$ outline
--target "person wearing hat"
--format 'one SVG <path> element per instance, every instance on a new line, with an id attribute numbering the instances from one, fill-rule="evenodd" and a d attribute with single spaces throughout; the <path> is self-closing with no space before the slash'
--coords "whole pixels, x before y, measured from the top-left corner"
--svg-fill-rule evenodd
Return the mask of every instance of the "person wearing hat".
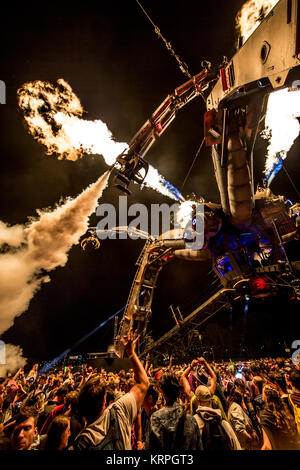
<path id="1" fill-rule="evenodd" d="M 220 410 L 212 408 L 213 396 L 210 389 L 204 385 L 199 385 L 195 392 L 195 396 L 197 403 L 197 409 L 194 417 L 198 425 L 202 440 L 202 443 L 204 450 L 241 450 L 240 444 L 230 424 L 223 418 Z"/>
<path id="2" fill-rule="evenodd" d="M 213 397 L 213 407 L 221 410 L 222 417 L 226 420 L 227 418 L 220 400 L 215 394 L 217 383 L 217 379 L 216 375 L 213 370 L 204 358 L 194 359 L 190 365 L 186 369 L 181 376 L 181 380 L 184 390 L 186 394 L 190 400 L 191 414 L 194 415 L 196 411 L 197 407 L 197 402 L 194 394 L 191 388 L 190 383 L 187 377 L 188 377 L 193 368 L 199 364 L 203 366 L 207 375 L 198 371 L 193 371 L 193 375 L 198 386 L 199 385 L 204 385 L 208 387 Z M 210 377 L 210 385 L 207 384 Z"/>

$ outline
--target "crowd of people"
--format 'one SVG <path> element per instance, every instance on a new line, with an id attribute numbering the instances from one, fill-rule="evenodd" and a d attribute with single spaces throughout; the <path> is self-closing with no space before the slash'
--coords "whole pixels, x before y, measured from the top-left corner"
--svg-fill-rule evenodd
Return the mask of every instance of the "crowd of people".
<path id="1" fill-rule="evenodd" d="M 136 353 L 137 334 L 130 332 L 121 340 L 131 364 L 129 371 L 122 370 L 117 373 L 94 369 L 85 365 L 75 372 L 70 366 L 46 373 L 41 373 L 37 364 L 25 376 L 23 368 L 0 379 L 0 450 L 131 450 L 156 452 L 209 450 L 300 450 L 300 367 L 289 359 L 271 358 L 242 362 L 213 362 L 209 364 L 203 357 L 196 358 L 189 364 L 172 364 L 172 356 L 167 367 L 154 367 L 148 355 L 145 361 L 141 361 Z"/>

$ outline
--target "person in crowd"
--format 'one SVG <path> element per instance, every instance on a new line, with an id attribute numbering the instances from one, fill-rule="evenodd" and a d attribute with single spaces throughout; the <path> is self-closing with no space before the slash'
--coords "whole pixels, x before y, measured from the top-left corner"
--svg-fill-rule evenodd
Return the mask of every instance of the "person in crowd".
<path id="1" fill-rule="evenodd" d="M 45 442 L 44 446 L 44 450 L 50 451 L 67 450 L 69 443 L 69 438 L 71 434 L 70 427 L 70 418 L 64 415 L 59 415 L 54 418 L 50 425 Z"/>
<path id="2" fill-rule="evenodd" d="M 74 391 L 62 396 L 64 396 L 64 402 L 53 409 L 52 410 L 49 414 L 43 426 L 40 431 L 40 435 L 47 434 L 51 424 L 55 417 L 61 414 L 63 414 L 70 417 L 72 405 L 73 403 L 73 409 L 75 408 L 77 403 L 78 403 L 78 392 Z M 74 419 L 73 421 L 73 425 L 75 423 Z"/>
<path id="3" fill-rule="evenodd" d="M 46 405 L 45 406 L 43 413 L 40 415 L 38 423 L 39 431 L 40 435 L 44 433 L 43 427 L 45 424 L 51 412 L 56 408 L 64 404 L 65 398 L 68 392 L 68 387 L 66 386 L 62 386 L 57 389 L 54 389 L 49 395 L 49 399 Z"/>
<path id="4" fill-rule="evenodd" d="M 254 376 L 253 379 L 253 383 L 256 389 L 256 393 L 252 395 L 252 402 L 254 406 L 256 413 L 259 414 L 259 412 L 264 406 L 264 401 L 262 395 L 263 388 L 265 381 L 261 376 Z"/>
<path id="5" fill-rule="evenodd" d="M 221 410 L 212 408 L 213 397 L 209 388 L 203 385 L 201 385 L 196 388 L 195 395 L 197 402 L 197 409 L 194 417 L 198 425 L 202 439 L 202 443 L 204 450 L 216 451 L 227 450 L 241 450 L 241 447 L 237 438 L 230 424 L 222 418 Z"/>
<path id="6" fill-rule="evenodd" d="M 145 443 L 147 431 L 149 426 L 150 418 L 153 413 L 158 410 L 157 403 L 159 394 L 156 388 L 152 385 L 150 385 L 147 391 L 147 393 L 142 404 L 140 420 L 141 422 L 141 439 L 137 443 L 137 450 L 145 450 Z"/>
<path id="7" fill-rule="evenodd" d="M 298 435 L 296 424 L 294 419 L 288 408 L 282 399 L 278 390 L 273 386 L 265 385 L 263 389 L 263 399 L 265 403 L 264 407 L 260 412 L 259 416 L 261 425 L 263 430 L 263 445 L 262 450 L 300 450 L 299 433 Z"/>
<path id="8" fill-rule="evenodd" d="M 249 416 L 244 409 L 245 407 L 243 400 L 243 395 L 240 390 L 235 387 L 232 391 L 230 396 L 228 400 L 228 420 L 235 432 L 242 448 L 242 449 L 247 450 L 256 449 L 259 442 L 259 438 L 256 433 L 253 425 Z"/>
<path id="9" fill-rule="evenodd" d="M 243 397 L 242 403 L 244 411 L 246 412 L 249 417 L 251 421 L 255 431 L 259 439 L 259 443 L 262 443 L 262 432 L 260 424 L 257 415 L 257 409 L 254 404 L 254 402 L 258 397 L 257 395 L 254 400 L 251 401 L 250 392 L 246 385 L 247 382 L 241 379 L 235 379 L 234 382 L 233 387 L 241 393 Z M 261 409 L 262 405 L 258 408 Z"/>
<path id="10" fill-rule="evenodd" d="M 213 397 L 213 407 L 220 410 L 222 414 L 223 419 L 227 419 L 226 415 L 219 397 L 215 395 L 216 387 L 217 383 L 217 379 L 216 375 L 213 370 L 204 358 L 193 359 L 191 365 L 187 367 L 181 376 L 181 381 L 183 385 L 184 390 L 187 396 L 190 400 L 190 410 L 192 415 L 194 415 L 196 411 L 197 407 L 197 401 L 195 395 L 191 390 L 189 382 L 187 378 L 192 368 L 194 368 L 198 365 L 203 366 L 204 370 L 203 372 L 199 373 L 199 371 L 194 370 L 193 375 L 199 386 L 200 385 L 204 385 L 208 386 L 211 393 Z M 210 378 L 210 385 L 208 385 L 208 381 Z M 205 370 L 206 374 L 203 373 Z"/>
<path id="11" fill-rule="evenodd" d="M 290 375 L 290 381 L 292 385 L 293 389 L 292 393 L 289 396 L 289 400 L 292 406 L 295 420 L 297 427 L 297 429 L 300 436 L 300 370 L 294 370 Z"/>
<path id="12" fill-rule="evenodd" d="M 114 403 L 110 409 L 106 409 L 106 388 L 105 383 L 96 377 L 87 382 L 80 391 L 78 402 L 78 410 L 84 424 L 84 428 L 75 439 L 74 444 L 74 448 L 79 450 L 101 448 L 101 443 L 108 434 L 110 429 L 111 421 L 111 415 L 114 415 L 115 425 L 119 431 L 115 445 L 116 449 L 120 449 L 131 450 L 131 430 L 137 414 L 144 400 L 149 384 L 147 375 L 135 351 L 135 347 L 138 337 L 130 330 L 127 336 L 121 339 L 122 343 L 131 363 L 135 377 L 135 384 L 130 391 Z"/>
<path id="13" fill-rule="evenodd" d="M 285 403 L 287 406 L 291 407 L 291 405 L 289 399 L 289 395 L 287 392 L 287 386 L 284 374 L 278 373 L 280 372 L 276 372 L 271 376 L 269 376 L 269 382 L 273 384 L 276 387 L 279 392 L 281 398 Z"/>
<path id="14" fill-rule="evenodd" d="M 146 448 L 151 451 L 188 450 L 200 450 L 202 447 L 199 429 L 197 424 L 194 418 L 183 410 L 178 401 L 180 389 L 180 383 L 178 378 L 173 371 L 168 371 L 163 373 L 159 381 L 159 387 L 165 401 L 165 406 L 154 412 L 151 416 L 146 438 Z"/>
<path id="15" fill-rule="evenodd" d="M 68 442 L 61 443 L 59 437 L 54 446 L 61 448 L 77 448 L 106 449 L 146 449 L 150 446 L 166 452 L 172 448 L 191 450 L 198 448 L 212 448 L 212 440 L 216 445 L 216 435 L 222 437 L 222 430 L 230 425 L 222 422 L 229 419 L 240 446 L 246 449 L 298 449 L 300 430 L 300 392 L 299 375 L 300 367 L 289 358 L 267 358 L 243 361 L 213 362 L 209 364 L 203 360 L 194 360 L 190 366 L 185 363 L 180 364 L 170 355 L 169 364 L 162 366 L 153 365 L 147 355 L 144 372 L 135 364 L 132 369 L 112 373 L 103 369 L 98 371 L 90 366 L 75 367 L 54 365 L 47 373 L 36 364 L 27 376 L 22 368 L 10 372 L 0 379 L 0 449 L 13 449 L 43 450 L 53 422 L 58 417 L 69 419 L 69 425 L 64 429 L 54 426 L 51 432 L 55 434 L 63 434 L 63 441 L 69 433 Z M 135 344 L 127 347 L 130 360 L 135 362 Z M 199 386 L 209 389 L 211 397 L 206 393 L 200 394 Z M 198 433 L 191 437 L 191 430 L 196 424 Z M 228 402 L 222 407 L 224 394 Z M 39 434 L 35 434 L 37 418 Z M 194 395 L 197 389 L 200 400 Z M 151 385 L 146 393 L 146 383 Z M 136 336 L 128 338 L 135 342 Z M 41 432 L 47 418 L 47 424 Z"/>
<path id="16" fill-rule="evenodd" d="M 27 408 L 23 407 L 22 411 L 21 411 L 15 416 L 13 421 L 8 425 L 6 429 L 6 433 L 2 433 L 0 440 L 0 450 L 11 450 L 15 451 L 24 450 L 34 450 L 39 448 L 40 441 L 39 439 L 37 427 L 37 416 L 36 412 L 34 412 L 32 407 Z"/>

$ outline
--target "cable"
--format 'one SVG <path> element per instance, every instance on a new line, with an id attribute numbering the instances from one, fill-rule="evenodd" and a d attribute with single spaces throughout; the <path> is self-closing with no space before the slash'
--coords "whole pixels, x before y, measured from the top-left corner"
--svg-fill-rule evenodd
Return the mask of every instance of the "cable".
<path id="1" fill-rule="evenodd" d="M 192 76 L 189 71 L 186 63 L 182 62 L 178 55 L 175 52 L 172 47 L 171 43 L 167 41 L 161 33 L 159 28 L 154 23 L 149 15 L 145 10 L 138 0 L 136 0 L 137 3 L 141 9 L 153 26 L 154 28 L 155 33 L 157 34 L 159 38 L 161 38 L 167 48 L 171 54 L 177 61 L 180 69 L 187 77 L 191 79 L 193 77 Z"/>
<path id="2" fill-rule="evenodd" d="M 205 137 L 203 137 L 203 139 L 197 151 L 193 161 L 184 180 L 182 185 L 180 189 L 181 193 L 182 192 L 187 180 L 194 165 L 198 156 L 199 155 L 205 141 Z"/>

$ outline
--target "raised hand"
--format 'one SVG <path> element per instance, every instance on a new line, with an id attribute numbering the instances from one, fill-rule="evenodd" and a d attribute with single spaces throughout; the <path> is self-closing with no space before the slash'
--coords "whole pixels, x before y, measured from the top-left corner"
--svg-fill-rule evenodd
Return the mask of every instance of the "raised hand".
<path id="1" fill-rule="evenodd" d="M 199 359 L 198 357 L 198 363 L 202 364 L 206 364 L 207 363 L 204 357 L 200 357 Z"/>
<path id="2" fill-rule="evenodd" d="M 137 331 L 133 332 L 133 328 L 129 329 L 128 334 L 121 338 L 121 342 L 128 356 L 130 357 L 135 351 L 136 344 L 140 336 L 141 335 L 137 335 Z"/>

